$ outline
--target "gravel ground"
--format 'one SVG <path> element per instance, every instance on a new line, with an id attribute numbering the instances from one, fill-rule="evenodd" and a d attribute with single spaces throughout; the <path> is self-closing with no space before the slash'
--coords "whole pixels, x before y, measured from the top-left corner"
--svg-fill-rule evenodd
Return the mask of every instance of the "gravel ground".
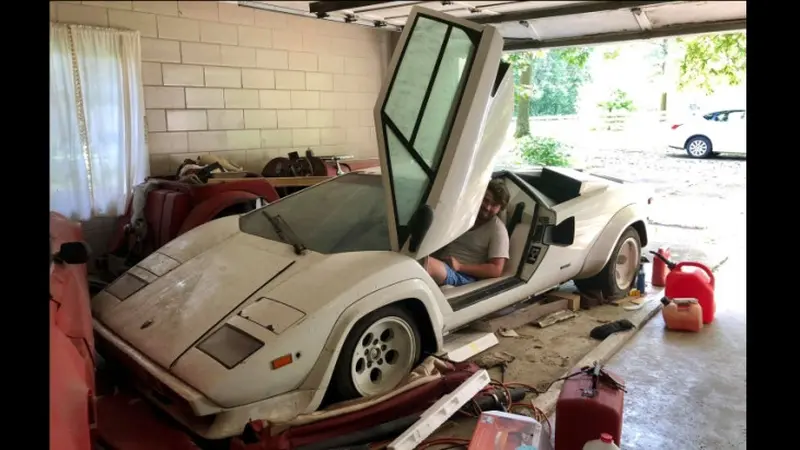
<path id="1" fill-rule="evenodd" d="M 669 244 L 677 260 L 686 259 L 699 260 L 713 267 L 722 264 L 733 251 L 744 251 L 745 236 L 746 186 L 746 159 L 736 156 L 722 156 L 701 160 L 690 158 L 680 150 L 598 150 L 590 152 L 577 152 L 575 158 L 589 171 L 610 175 L 651 186 L 656 193 L 651 216 L 651 242 L 647 249 L 654 249 L 663 244 Z"/>

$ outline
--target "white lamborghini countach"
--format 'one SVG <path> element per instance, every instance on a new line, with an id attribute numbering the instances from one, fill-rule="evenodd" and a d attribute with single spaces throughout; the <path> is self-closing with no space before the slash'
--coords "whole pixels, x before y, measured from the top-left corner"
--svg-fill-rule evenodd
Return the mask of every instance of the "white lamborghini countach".
<path id="1" fill-rule="evenodd" d="M 579 287 L 599 290 L 608 295 L 626 293 L 635 281 L 642 246 L 647 242 L 645 207 L 636 191 L 615 181 L 567 169 L 544 168 L 522 173 L 491 171 L 512 119 L 513 91 L 511 70 L 501 59 L 504 40 L 497 29 L 416 7 L 403 31 L 374 109 L 381 169 L 339 176 L 243 215 L 218 219 L 185 233 L 135 266 L 91 300 L 100 353 L 128 368 L 147 397 L 198 434 L 211 440 L 240 434 L 249 419 L 281 421 L 318 409 L 325 395 L 339 399 L 378 395 L 393 389 L 425 354 L 441 352 L 444 336 L 484 316 L 575 279 Z M 418 262 L 454 240 L 472 227 L 490 179 L 502 178 L 512 196 L 503 217 L 510 237 L 510 258 L 501 277 L 456 287 L 438 286 Z"/>

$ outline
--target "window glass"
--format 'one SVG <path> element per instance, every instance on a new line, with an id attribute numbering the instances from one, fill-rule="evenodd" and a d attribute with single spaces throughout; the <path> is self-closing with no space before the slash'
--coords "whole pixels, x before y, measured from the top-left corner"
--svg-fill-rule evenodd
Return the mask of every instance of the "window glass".
<path id="1" fill-rule="evenodd" d="M 399 227 L 404 227 L 408 224 L 430 183 L 426 173 L 403 146 L 394 133 L 387 126 L 386 130 L 389 156 L 392 162 L 392 181 L 397 214 L 396 219 Z"/>
<path id="2" fill-rule="evenodd" d="M 262 210 L 273 216 L 279 216 L 297 237 L 304 246 L 310 250 L 325 254 L 364 251 L 390 250 L 384 191 L 381 176 L 355 173 L 341 176 L 322 184 L 305 189 L 300 192 L 240 217 L 240 228 L 243 232 L 276 241 L 283 242 Z"/>
<path id="3" fill-rule="evenodd" d="M 472 53 L 474 47 L 468 36 L 460 29 L 454 28 L 450 34 L 433 86 L 430 97 L 425 109 L 418 133 L 412 145 L 428 165 L 435 170 L 439 160 L 439 155 L 444 149 L 445 130 L 447 126 L 453 119 L 457 105 L 456 99 L 461 86 L 467 60 Z"/>
<path id="4" fill-rule="evenodd" d="M 432 20 L 420 17 L 417 22 L 407 42 L 404 54 L 396 71 L 396 75 L 385 107 L 385 111 L 408 142 L 411 138 L 412 134 L 429 82 L 431 78 L 448 25 Z"/>
<path id="5" fill-rule="evenodd" d="M 470 32 L 430 18 L 419 16 L 416 20 L 396 70 L 383 110 L 382 117 L 386 149 L 392 181 L 392 193 L 395 207 L 398 235 L 401 247 L 407 235 L 405 229 L 418 208 L 425 202 L 440 162 L 463 91 L 471 61 L 476 50 Z"/>

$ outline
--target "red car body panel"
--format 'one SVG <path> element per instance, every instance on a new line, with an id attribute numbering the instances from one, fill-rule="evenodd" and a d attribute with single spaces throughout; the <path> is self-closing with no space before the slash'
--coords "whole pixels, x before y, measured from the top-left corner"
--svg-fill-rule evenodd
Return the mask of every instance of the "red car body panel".
<path id="1" fill-rule="evenodd" d="M 158 416 L 146 402 L 135 394 L 124 390 L 96 398 L 94 344 L 86 265 L 82 264 L 54 264 L 50 280 L 50 450 L 93 450 L 95 439 L 103 443 L 106 448 L 121 450 L 198 450 L 191 438 L 179 428 Z M 83 241 L 81 226 L 52 211 L 50 217 L 51 252 L 56 252 L 62 243 Z"/>
<path id="2" fill-rule="evenodd" d="M 268 202 L 273 202 L 279 199 L 278 193 L 271 185 L 261 179 L 240 180 L 217 184 L 195 185 L 174 181 L 162 180 L 157 188 L 149 192 L 145 206 L 145 219 L 147 223 L 147 233 L 139 253 L 142 258 L 184 233 L 215 218 L 219 213 L 231 206 L 261 197 Z M 119 220 L 109 245 L 110 252 L 116 252 L 128 245 L 124 227 L 131 222 L 132 210 L 132 199 L 126 207 L 126 213 Z"/>
<path id="3" fill-rule="evenodd" d="M 90 425 L 94 417 L 94 345 L 86 269 L 85 265 L 53 264 L 50 277 L 50 433 L 51 449 L 66 449 L 87 450 L 91 449 Z M 56 252 L 63 243 L 83 240 L 81 227 L 57 213 L 50 213 L 51 252 Z"/>

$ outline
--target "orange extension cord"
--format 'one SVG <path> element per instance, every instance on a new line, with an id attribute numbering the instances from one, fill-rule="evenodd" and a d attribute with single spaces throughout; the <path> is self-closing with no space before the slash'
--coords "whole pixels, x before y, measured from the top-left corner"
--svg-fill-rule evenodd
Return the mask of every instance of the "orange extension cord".
<path id="1" fill-rule="evenodd" d="M 488 386 L 480 392 L 485 393 L 491 392 L 491 388 L 496 387 L 505 394 L 499 399 L 504 410 L 513 413 L 528 415 L 536 420 L 540 423 L 546 423 L 548 433 L 552 436 L 552 429 L 550 421 L 547 417 L 540 409 L 533 405 L 533 401 L 513 403 L 511 399 L 509 388 L 517 387 L 526 389 L 530 393 L 540 394 L 540 391 L 532 386 L 521 383 L 502 383 L 493 379 Z M 470 439 L 452 438 L 438 438 L 423 441 L 416 450 L 425 450 L 434 447 L 443 447 L 442 450 L 461 448 L 467 448 L 470 443 Z M 460 413 L 469 417 L 478 417 L 483 412 L 474 399 L 469 402 L 474 412 L 468 412 L 463 409 L 459 410 Z M 391 441 L 385 441 L 371 445 L 371 449 L 376 450 L 385 449 Z M 528 414 L 515 412 L 521 409 L 527 410 Z"/>

